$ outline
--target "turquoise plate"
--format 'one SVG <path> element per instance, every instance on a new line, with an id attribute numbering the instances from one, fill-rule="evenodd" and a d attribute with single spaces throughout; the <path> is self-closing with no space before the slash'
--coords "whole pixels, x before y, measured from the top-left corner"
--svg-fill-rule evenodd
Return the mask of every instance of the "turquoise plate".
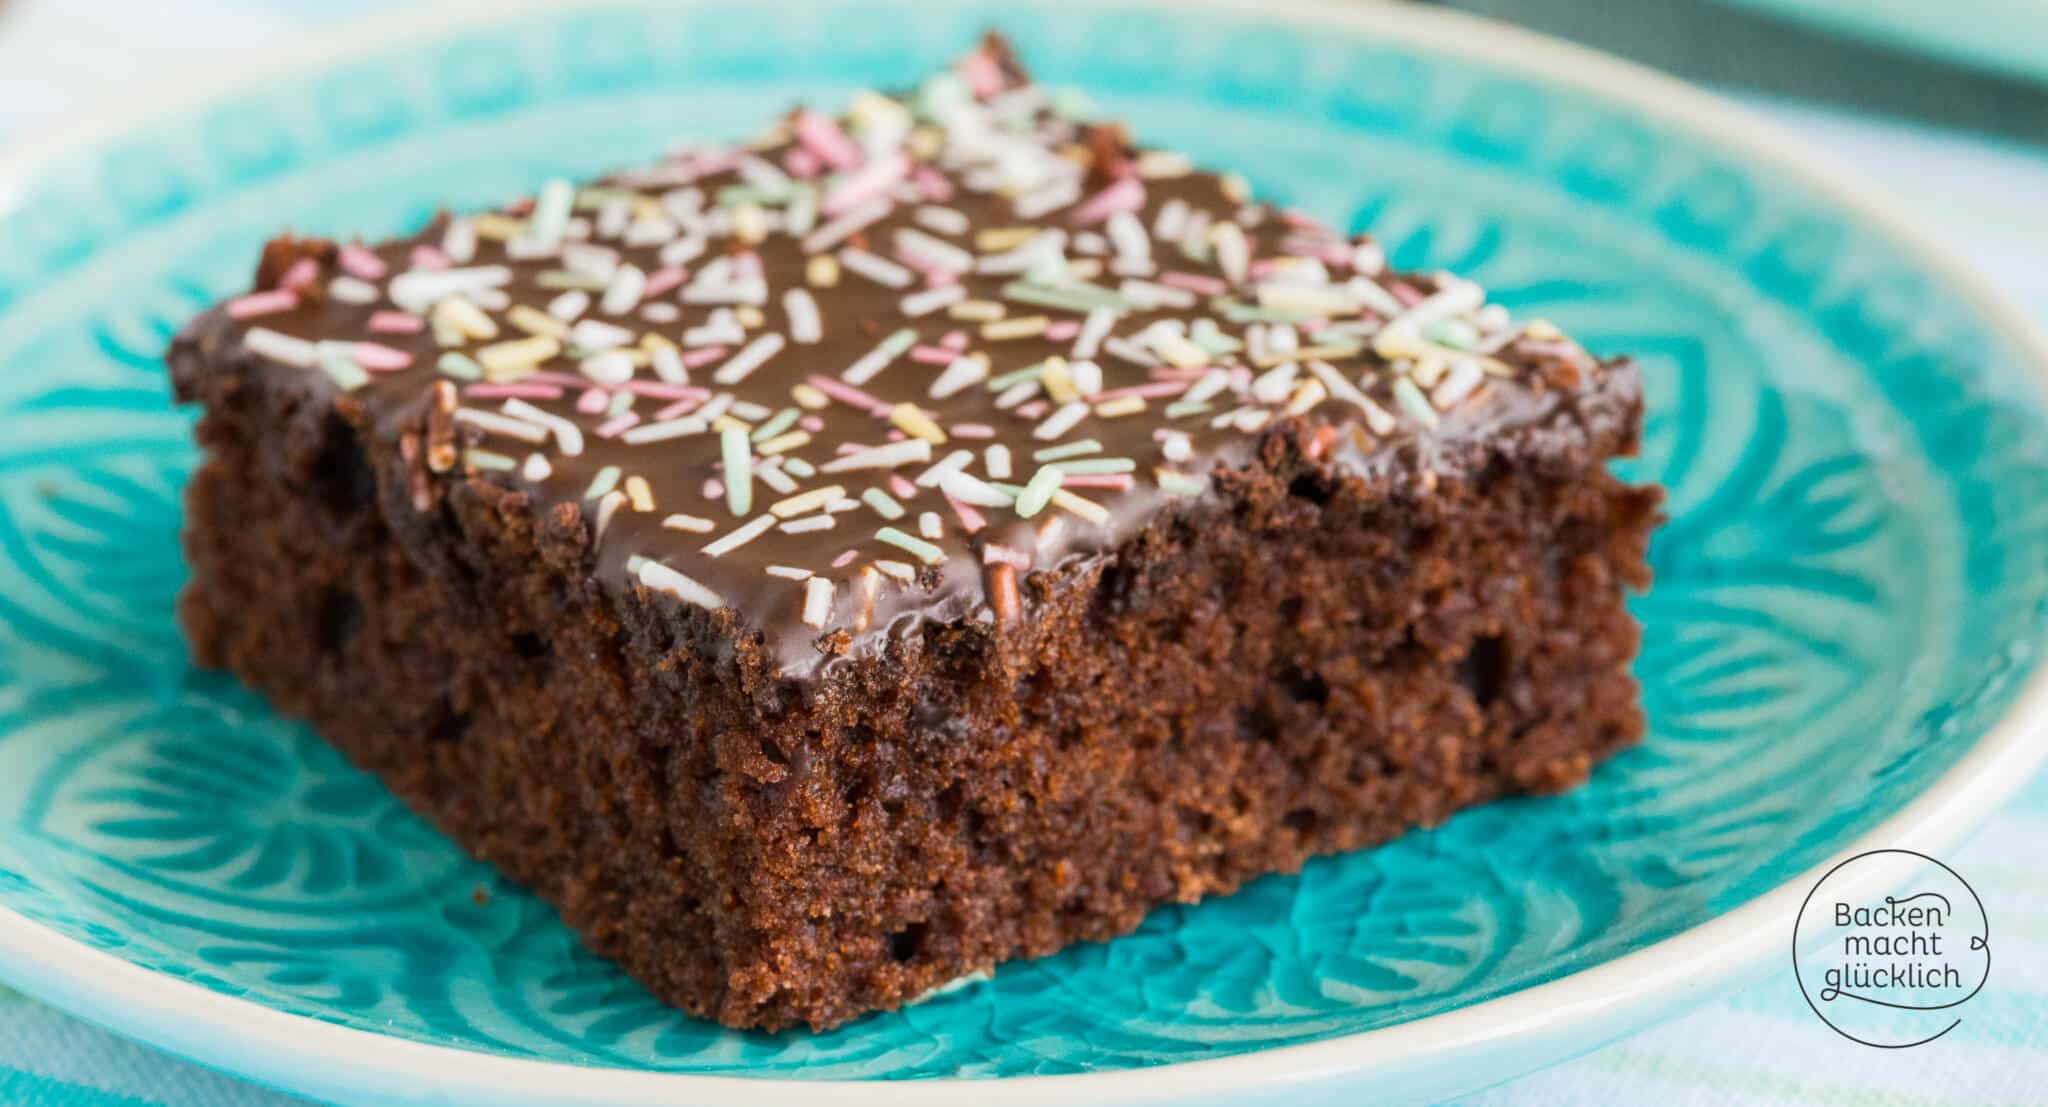
<path id="1" fill-rule="evenodd" d="M 1330 1096 L 1429 1097 L 1500 1078 L 1609 1038 L 1782 955 L 1802 875 L 1858 844 L 1945 843 L 2041 759 L 2039 662 L 2048 593 L 2048 354 L 2017 316 L 1898 218 L 1726 106 L 1616 62 L 1470 19 L 1423 11 L 1283 2 L 1072 5 L 800 0 L 776 11 L 732 3 L 514 5 L 337 44 L 0 170 L 0 897 L 0 976 L 59 1005 L 217 1066 L 322 1097 L 362 1101 L 950 1103 Z M 1084 87 L 1146 135 L 1247 172 L 1267 192 L 1383 238 L 1400 265 L 1468 272 L 1517 310 L 1555 318 L 1596 349 L 1640 356 L 1652 400 L 1645 455 L 1630 474 L 1670 489 L 1639 666 L 1653 734 L 1570 796 L 1496 804 L 1374 851 L 1322 860 L 1214 903 L 1157 911 L 1135 935 L 1000 969 L 992 980 L 825 1034 L 746 1035 L 675 1014 L 578 946 L 547 909 L 463 856 L 315 738 L 221 676 L 192 670 L 173 622 L 180 486 L 193 465 L 189 413 L 170 408 L 158 356 L 181 320 L 246 282 L 258 244 L 275 229 L 398 232 L 442 204 L 490 204 L 544 178 L 632 162 L 681 139 L 731 136 L 801 97 L 832 104 L 860 86 L 908 81 L 997 22 L 1046 79 Z"/>
<path id="2" fill-rule="evenodd" d="M 1831 31 L 1855 36 L 1901 50 L 1936 56 L 1950 61 L 2035 81 L 2048 81 L 2048 6 L 2037 0 L 1946 0 L 1942 4 L 1921 0 L 1723 0 L 1730 3 Z"/>

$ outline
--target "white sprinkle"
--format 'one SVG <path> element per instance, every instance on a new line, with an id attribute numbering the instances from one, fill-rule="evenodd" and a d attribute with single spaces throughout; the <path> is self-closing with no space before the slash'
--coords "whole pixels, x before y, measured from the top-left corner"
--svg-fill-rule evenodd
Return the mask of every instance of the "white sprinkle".
<path id="1" fill-rule="evenodd" d="M 1041 440 L 1054 440 L 1064 435 L 1089 413 L 1089 406 L 1084 402 L 1077 401 L 1062 406 L 1036 426 L 1033 431 L 1034 438 Z"/>
<path id="2" fill-rule="evenodd" d="M 905 288 L 913 282 L 915 276 L 910 269 L 867 251 L 854 247 L 847 247 L 839 251 L 838 258 L 843 267 L 880 284 L 893 288 Z"/>
<path id="3" fill-rule="evenodd" d="M 580 349 L 593 352 L 607 350 L 627 345 L 633 340 L 634 332 L 626 328 L 594 319 L 585 319 L 576 323 L 570 330 L 568 336 L 571 345 Z"/>
<path id="4" fill-rule="evenodd" d="M 593 528 L 593 542 L 601 540 L 618 510 L 627 502 L 628 498 L 624 492 L 614 490 L 609 492 L 600 499 Z"/>
<path id="5" fill-rule="evenodd" d="M 1169 199 L 1163 206 L 1154 224 L 1153 231 L 1156 238 L 1168 241 L 1178 241 L 1183 237 L 1190 209 L 1184 200 L 1177 198 Z"/>
<path id="6" fill-rule="evenodd" d="M 891 577 L 907 583 L 913 581 L 916 576 L 916 569 L 907 563 L 898 560 L 888 559 L 877 559 L 874 563 L 875 567 Z"/>
<path id="7" fill-rule="evenodd" d="M 703 548 L 701 552 L 708 556 L 716 558 L 739 548 L 765 533 L 776 524 L 777 520 L 773 515 L 764 513 Z"/>
<path id="8" fill-rule="evenodd" d="M 831 529 L 837 524 L 831 515 L 821 513 L 787 521 L 780 524 L 779 529 L 786 533 L 794 534 L 809 533 Z"/>
<path id="9" fill-rule="evenodd" d="M 779 494 L 786 495 L 795 491 L 797 486 L 795 481 L 781 470 L 779 466 L 770 463 L 780 459 L 770 458 L 753 467 L 753 475 Z"/>
<path id="10" fill-rule="evenodd" d="M 333 278 L 328 287 L 329 296 L 338 301 L 355 304 L 366 304 L 373 303 L 382 295 L 375 286 L 353 276 L 343 275 Z"/>
<path id="11" fill-rule="evenodd" d="M 751 508 L 752 468 L 748 435 L 744 428 L 729 425 L 721 434 L 721 450 L 723 465 L 723 478 L 729 511 L 736 516 L 746 514 Z"/>
<path id="12" fill-rule="evenodd" d="M 937 513 L 932 511 L 925 511 L 919 515 L 919 531 L 922 538 L 935 541 L 943 538 L 944 534 L 942 521 Z"/>
<path id="13" fill-rule="evenodd" d="M 474 300 L 479 291 L 498 288 L 511 280 L 511 270 L 502 264 L 476 267 L 440 270 L 415 269 L 399 274 L 390 281 L 387 291 L 394 303 L 417 314 L 424 314 L 436 303 L 451 296 L 466 295 Z"/>
<path id="14" fill-rule="evenodd" d="M 583 359 L 579 364 L 579 371 L 594 382 L 609 387 L 622 385 L 634 376 L 634 365 L 631 356 L 620 350 L 608 350 Z"/>
<path id="15" fill-rule="evenodd" d="M 673 384 L 687 384 L 689 379 L 687 370 L 683 363 L 679 352 L 669 345 L 657 345 L 652 348 L 651 365 L 657 376 L 665 382 Z"/>
<path id="16" fill-rule="evenodd" d="M 768 575 L 795 581 L 804 581 L 810 579 L 813 575 L 811 570 L 794 567 L 778 565 L 768 565 L 764 570 Z"/>
<path id="17" fill-rule="evenodd" d="M 931 230 L 942 234 L 959 235 L 966 233 L 971 225 L 968 217 L 955 209 L 934 205 L 925 205 L 916 210 L 914 217 L 919 224 Z"/>
<path id="18" fill-rule="evenodd" d="M 544 455 L 537 452 L 528 455 L 521 468 L 521 478 L 531 483 L 538 483 L 547 479 L 553 474 L 552 465 Z"/>
<path id="19" fill-rule="evenodd" d="M 1068 367 L 1068 374 L 1075 391 L 1085 398 L 1094 396 L 1102 391 L 1103 384 L 1101 367 L 1093 360 L 1080 360 L 1071 363 Z"/>
<path id="20" fill-rule="evenodd" d="M 444 231 L 441 247 L 442 252 L 456 265 L 466 265 L 473 261 L 477 243 L 477 238 L 473 223 L 466 219 L 453 219 Z"/>
<path id="21" fill-rule="evenodd" d="M 556 178 L 548 181 L 543 185 L 536 199 L 527 223 L 526 236 L 543 250 L 551 252 L 560 245 L 570 216 L 575 194 L 574 186 L 567 180 Z"/>
<path id="22" fill-rule="evenodd" d="M 1365 415 L 1368 427 L 1373 433 L 1384 436 L 1391 433 L 1398 425 L 1393 416 L 1344 378 L 1333 366 L 1322 360 L 1311 360 L 1308 364 L 1309 369 L 1325 386 L 1333 397 L 1357 406 Z"/>
<path id="23" fill-rule="evenodd" d="M 725 607 L 725 602 L 718 594 L 687 576 L 658 562 L 647 560 L 640 563 L 637 576 L 642 584 L 652 589 L 668 592 L 687 602 L 713 610 Z"/>
<path id="24" fill-rule="evenodd" d="M 954 471 L 944 475 L 938 485 L 950 498 L 977 506 L 1000 508 L 1010 507 L 1014 501 L 1011 496 L 964 471 Z"/>
<path id="25" fill-rule="evenodd" d="M 834 586 L 831 581 L 822 577 L 812 576 L 805 583 L 805 599 L 801 618 L 806 624 L 816 628 L 823 628 L 830 615 L 834 594 Z"/>
<path id="26" fill-rule="evenodd" d="M 548 438 L 548 429 L 518 418 L 467 408 L 458 408 L 453 416 L 458 421 L 477 426 L 488 432 L 514 438 L 536 445 Z"/>
<path id="27" fill-rule="evenodd" d="M 583 451 L 584 444 L 580 429 L 574 422 L 546 411 L 522 399 L 509 397 L 501 407 L 507 414 L 545 427 L 554 435 L 561 453 L 570 457 L 579 456 Z"/>
<path id="28" fill-rule="evenodd" d="M 966 286 L 958 284 L 944 285 L 908 295 L 901 299 L 899 307 L 902 314 L 913 318 L 922 316 L 964 300 L 967 295 Z"/>
<path id="29" fill-rule="evenodd" d="M 885 217 L 893 207 L 890 200 L 878 197 L 830 220 L 803 238 L 801 248 L 807 254 L 817 253 L 831 248 L 857 232 Z"/>
<path id="30" fill-rule="evenodd" d="M 712 520 L 696 516 L 678 513 L 667 516 L 662 520 L 662 526 L 666 529 L 702 534 L 709 533 L 715 529 L 715 524 Z"/>
<path id="31" fill-rule="evenodd" d="M 590 297 L 586 291 L 579 289 L 571 289 L 560 294 L 549 303 L 546 310 L 552 316 L 565 322 L 574 321 L 588 309 Z"/>
<path id="32" fill-rule="evenodd" d="M 625 431 L 621 436 L 621 441 L 629 445 L 638 445 L 706 433 L 709 428 L 709 421 L 699 416 L 687 416 L 664 421 L 644 424 Z"/>
<path id="33" fill-rule="evenodd" d="M 622 315 L 631 311 L 641 300 L 646 284 L 646 274 L 635 265 L 621 265 L 613 275 L 600 303 L 600 310 L 608 314 Z"/>
<path id="34" fill-rule="evenodd" d="M 914 228 L 902 227 L 895 232 L 895 245 L 900 255 L 925 268 L 935 268 L 958 274 L 972 271 L 975 256 L 966 250 Z"/>
<path id="35" fill-rule="evenodd" d="M 904 465 L 929 461 L 931 456 L 931 442 L 918 438 L 910 438 L 880 446 L 865 448 L 821 464 L 818 470 L 828 474 L 870 469 L 893 469 Z"/>
<path id="36" fill-rule="evenodd" d="M 298 368 L 311 368 L 317 359 L 317 348 L 314 343 L 262 327 L 252 327 L 244 334 L 243 345 L 249 351 L 278 362 Z"/>
<path id="37" fill-rule="evenodd" d="M 1212 225 L 1209 234 L 1215 249 L 1217 262 L 1229 282 L 1233 285 L 1242 285 L 1246 278 L 1249 265 L 1249 247 L 1242 228 L 1236 222 L 1224 221 Z"/>
<path id="38" fill-rule="evenodd" d="M 934 399 L 945 399 L 985 379 L 988 371 L 988 361 L 986 356 L 971 354 L 954 359 L 929 387 L 928 396 Z"/>
<path id="39" fill-rule="evenodd" d="M 1448 410 L 1456 406 L 1469 396 L 1484 379 L 1483 369 L 1476 360 L 1469 358 L 1459 358 L 1452 363 L 1450 371 L 1430 395 L 1431 403 L 1440 410 Z"/>
<path id="40" fill-rule="evenodd" d="M 974 454 L 971 450 L 960 449 L 952 452 L 917 476 L 913 483 L 920 487 L 930 488 L 937 487 L 948 474 L 959 471 L 972 462 Z"/>
<path id="41" fill-rule="evenodd" d="M 1000 444 L 992 444 L 984 449 L 984 465 L 990 477 L 997 480 L 1007 480 L 1011 477 L 1012 469 L 1010 452 L 1007 446 Z"/>
<path id="42" fill-rule="evenodd" d="M 712 378 L 715 383 L 722 385 L 733 385 L 743 380 L 784 347 L 787 341 L 781 333 L 771 332 L 759 336 L 731 358 L 714 373 Z"/>
<path id="43" fill-rule="evenodd" d="M 909 328 L 903 328 L 891 334 L 867 354 L 863 356 L 841 374 L 841 379 L 849 384 L 857 386 L 864 385 L 896 358 L 909 349 L 916 342 L 916 332 Z"/>
<path id="44" fill-rule="evenodd" d="M 822 323 L 816 302 L 808 290 L 801 288 L 791 288 L 784 294 L 783 303 L 789 326 L 791 340 L 801 344 L 812 344 L 820 341 L 822 334 Z"/>
<path id="45" fill-rule="evenodd" d="M 1071 356 L 1078 360 L 1092 358 L 1098 353 L 1101 344 L 1115 323 L 1116 315 L 1111 309 L 1098 307 L 1089 311 L 1075 340 Z"/>

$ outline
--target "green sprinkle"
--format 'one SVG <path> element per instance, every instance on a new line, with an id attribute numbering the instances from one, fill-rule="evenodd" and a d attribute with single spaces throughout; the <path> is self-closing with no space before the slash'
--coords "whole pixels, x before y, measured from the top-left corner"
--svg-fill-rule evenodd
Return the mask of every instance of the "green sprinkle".
<path id="1" fill-rule="evenodd" d="M 1173 470 L 1159 467 L 1154 471 L 1159 487 L 1170 495 L 1181 497 L 1199 496 L 1208 489 L 1206 480 Z"/>
<path id="2" fill-rule="evenodd" d="M 721 448 L 726 496 L 729 509 L 734 516 L 746 515 L 752 508 L 752 478 L 751 453 L 746 430 L 737 426 L 728 426 L 721 433 Z"/>
<path id="3" fill-rule="evenodd" d="M 785 455 L 782 466 L 783 470 L 796 477 L 803 479 L 807 479 L 816 475 L 817 470 L 812 464 L 801 458 Z"/>
<path id="4" fill-rule="evenodd" d="M 1029 482 L 1017 496 L 1015 508 L 1021 518 L 1030 519 L 1044 509 L 1060 486 L 1063 475 L 1058 468 L 1052 465 L 1044 465 L 1037 470 Z"/>
<path id="5" fill-rule="evenodd" d="M 892 527 L 884 526 L 875 533 L 875 539 L 904 550 L 928 564 L 934 564 L 944 559 L 944 552 L 937 546 Z"/>
<path id="6" fill-rule="evenodd" d="M 1038 380 L 1041 376 L 1044 363 L 1041 362 L 988 379 L 985 383 L 988 390 L 998 392 L 1025 382 Z"/>
<path id="7" fill-rule="evenodd" d="M 446 376 L 464 380 L 479 380 L 483 374 L 480 366 L 469 356 L 457 351 L 448 351 L 441 354 L 437 362 L 437 368 L 440 373 Z"/>
<path id="8" fill-rule="evenodd" d="M 479 448 L 472 448 L 465 451 L 463 456 L 466 465 L 471 468 L 486 470 L 508 471 L 517 467 L 517 462 L 505 455 Z"/>
<path id="9" fill-rule="evenodd" d="M 358 365 L 350 355 L 344 352 L 322 353 L 318 360 L 319 367 L 343 390 L 351 392 L 366 385 L 370 379 L 368 373 Z"/>
<path id="10" fill-rule="evenodd" d="M 610 285 L 607 279 L 565 270 L 547 270 L 536 275 L 536 284 L 539 288 L 551 290 L 561 290 L 578 289 L 588 291 L 602 291 Z"/>
<path id="11" fill-rule="evenodd" d="M 879 488 L 871 487 L 862 492 L 861 499 L 885 519 L 894 520 L 900 518 L 906 513 L 906 509 L 886 492 Z"/>
<path id="12" fill-rule="evenodd" d="M 1025 486 L 1013 483 L 1000 481 L 985 481 L 989 486 L 998 490 L 1011 497 L 1013 501 L 1023 494 Z"/>
<path id="13" fill-rule="evenodd" d="M 1413 418 L 1427 429 L 1435 430 L 1439 424 L 1439 415 L 1412 380 L 1405 376 L 1395 377 L 1393 385 L 1394 399 Z"/>
<path id="14" fill-rule="evenodd" d="M 1038 450 L 1033 453 L 1033 460 L 1041 462 L 1051 462 L 1098 452 L 1102 449 L 1101 443 L 1092 438 L 1088 438 Z"/>
<path id="15" fill-rule="evenodd" d="M 635 393 L 622 390 L 614 393 L 607 405 L 606 413 L 608 417 L 615 417 L 622 414 L 632 406 L 636 399 Z"/>
<path id="16" fill-rule="evenodd" d="M 773 191 L 752 185 L 734 184 L 720 188 L 715 201 L 717 207 L 730 208 L 749 203 L 764 206 L 770 206 L 778 203 L 786 197 L 788 189 Z"/>
<path id="17" fill-rule="evenodd" d="M 1211 404 L 1207 401 L 1193 401 L 1181 400 L 1167 406 L 1162 410 L 1168 419 L 1176 419 L 1189 415 L 1204 413 L 1211 410 Z"/>
<path id="18" fill-rule="evenodd" d="M 756 444 L 768 441 L 781 433 L 795 423 L 800 416 L 799 408 L 785 407 L 755 429 L 751 436 L 751 441 Z"/>
<path id="19" fill-rule="evenodd" d="M 1135 460 L 1128 458 L 1100 458 L 1062 461 L 1053 466 L 1066 476 L 1073 476 L 1115 474 L 1133 472 L 1136 468 Z"/>
<path id="20" fill-rule="evenodd" d="M 583 495 L 583 499 L 598 499 L 614 490 L 618 484 L 623 472 L 618 465 L 607 465 L 598 471 Z"/>
<path id="21" fill-rule="evenodd" d="M 1026 281 L 1012 281 L 1002 286 L 1001 295 L 1008 300 L 1079 313 L 1100 309 L 1122 312 L 1131 310 L 1133 305 L 1121 296 L 1100 287 L 1083 283 L 1050 285 Z"/>

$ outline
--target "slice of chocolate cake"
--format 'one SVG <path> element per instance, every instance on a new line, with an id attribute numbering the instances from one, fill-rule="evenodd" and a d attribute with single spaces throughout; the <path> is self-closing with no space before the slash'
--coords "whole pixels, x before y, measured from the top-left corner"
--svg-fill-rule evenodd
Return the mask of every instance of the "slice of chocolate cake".
<path id="1" fill-rule="evenodd" d="M 193 576 L 180 612 L 198 662 L 231 670 L 346 752 L 474 854 L 539 891 L 586 940 L 665 1000 L 736 1027 L 830 1026 L 1003 962 L 1129 931 L 1154 906 L 1225 892 L 1320 852 L 1360 848 L 1510 791 L 1564 789 L 1641 733 L 1624 590 L 1642 585 L 1658 493 L 1618 483 L 1605 463 L 1636 448 L 1642 401 L 1632 366 L 1597 360 L 1543 322 L 1514 322 L 1474 284 L 1445 274 L 1391 272 L 1377 246 L 1252 199 L 1241 182 L 1072 114 L 992 41 L 906 96 L 860 95 L 842 118 L 800 109 L 745 146 L 696 150 L 582 187 L 558 180 L 499 212 L 439 219 L 415 238 L 373 246 L 282 238 L 265 250 L 253 289 L 196 319 L 168 354 L 179 398 L 204 406 L 186 539 Z"/>

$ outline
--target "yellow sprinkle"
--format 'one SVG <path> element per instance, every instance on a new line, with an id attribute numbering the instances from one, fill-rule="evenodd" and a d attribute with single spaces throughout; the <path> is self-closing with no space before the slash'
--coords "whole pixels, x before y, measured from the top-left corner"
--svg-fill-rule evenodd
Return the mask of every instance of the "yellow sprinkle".
<path id="1" fill-rule="evenodd" d="M 709 519 L 686 514 L 672 514 L 663 519 L 662 524 L 663 528 L 701 534 L 710 533 L 715 527 L 715 523 Z"/>
<path id="2" fill-rule="evenodd" d="M 1223 175 L 1219 180 L 1219 186 L 1224 196 L 1234 203 L 1243 203 L 1250 198 L 1250 189 L 1247 181 L 1240 175 L 1233 173 Z"/>
<path id="3" fill-rule="evenodd" d="M 1327 389 L 1321 380 L 1315 377 L 1301 379 L 1296 385 L 1284 412 L 1289 415 L 1300 415 L 1312 409 L 1327 398 Z"/>
<path id="4" fill-rule="evenodd" d="M 984 324 L 981 329 L 982 338 L 989 340 L 1005 340 L 1032 337 L 1042 334 L 1050 324 L 1050 317 L 1042 315 L 1012 318 Z"/>
<path id="5" fill-rule="evenodd" d="M 507 313 L 507 319 L 515 327 L 532 335 L 540 335 L 559 339 L 567 337 L 569 330 L 568 326 L 554 316 L 525 304 L 515 304 Z"/>
<path id="6" fill-rule="evenodd" d="M 809 384 L 798 384 L 792 388 L 791 394 L 796 403 L 808 410 L 821 410 L 826 408 L 832 403 L 828 396 Z"/>
<path id="7" fill-rule="evenodd" d="M 1359 351 L 1357 347 L 1343 346 L 1315 346 L 1311 345 L 1284 352 L 1270 352 L 1251 359 L 1258 368 L 1270 368 L 1283 362 L 1315 360 L 1333 360 L 1356 356 Z"/>
<path id="8" fill-rule="evenodd" d="M 815 288 L 833 288 L 839 282 L 840 267 L 835 255 L 824 253 L 812 256 L 806 266 L 806 281 Z"/>
<path id="9" fill-rule="evenodd" d="M 781 518 L 790 518 L 812 512 L 843 496 L 845 491 L 843 485 L 831 485 L 809 490 L 786 498 L 771 505 L 768 510 L 774 515 Z"/>
<path id="10" fill-rule="evenodd" d="M 937 445 L 947 441 L 947 437 L 941 428 L 915 404 L 904 402 L 897 405 L 891 410 L 890 419 L 894 425 L 908 434 Z"/>
<path id="11" fill-rule="evenodd" d="M 430 320 L 438 333 L 447 330 L 463 337 L 484 340 L 496 338 L 500 330 L 495 320 L 466 298 L 454 296 L 442 300 L 433 307 Z"/>
<path id="12" fill-rule="evenodd" d="M 477 351 L 476 359 L 487 375 L 496 381 L 508 375 L 523 375 L 559 353 L 562 347 L 556 338 L 544 335 L 498 343 L 484 347 Z"/>
<path id="13" fill-rule="evenodd" d="M 734 313 L 735 317 L 742 327 L 752 329 L 762 326 L 765 322 L 765 317 L 758 307 L 749 304 L 739 306 Z"/>
<path id="14" fill-rule="evenodd" d="M 1374 339 L 1374 350 L 1381 357 L 1388 360 L 1418 357 L 1430 351 L 1431 347 L 1412 331 L 1402 327 L 1389 326 L 1380 330 Z"/>
<path id="15" fill-rule="evenodd" d="M 944 140 L 943 132 L 937 128 L 926 125 L 917 128 L 910 133 L 906 144 L 908 151 L 919 162 L 934 160 L 942 149 Z"/>
<path id="16" fill-rule="evenodd" d="M 999 252 L 1009 250 L 1029 240 L 1039 233 L 1039 228 L 1027 226 L 991 228 L 978 231 L 975 238 L 976 248 L 984 252 Z"/>
<path id="17" fill-rule="evenodd" d="M 1545 319 L 1538 318 L 1529 320 L 1523 327 L 1523 335 L 1539 340 L 1553 340 L 1563 337 L 1563 333 L 1552 323 Z"/>
<path id="18" fill-rule="evenodd" d="M 743 244 L 754 245 L 765 239 L 767 232 L 767 222 L 765 212 L 757 203 L 743 203 L 735 206 L 731 212 L 731 224 L 734 237 Z"/>
<path id="19" fill-rule="evenodd" d="M 1103 271 L 1103 261 L 1099 258 L 1081 258 L 1069 262 L 1066 267 L 1067 274 L 1071 279 L 1083 281 L 1092 280 L 1101 275 Z"/>
<path id="20" fill-rule="evenodd" d="M 478 238 L 499 241 L 518 237 L 526 231 L 527 221 L 496 213 L 485 213 L 471 218 L 470 223 Z"/>
<path id="21" fill-rule="evenodd" d="M 652 512 L 656 505 L 648 482 L 638 475 L 628 476 L 624 483 L 625 491 L 635 512 Z"/>
<path id="22" fill-rule="evenodd" d="M 751 425 L 729 414 L 720 416 L 711 426 L 711 430 L 722 433 L 730 429 L 734 429 L 744 432 L 750 433 L 752 429 Z"/>
<path id="23" fill-rule="evenodd" d="M 964 300 L 949 306 L 948 313 L 951 318 L 972 321 L 990 321 L 1002 319 L 1006 310 L 1003 304 L 995 301 L 981 300 Z"/>
<path id="24" fill-rule="evenodd" d="M 665 349 L 680 352 L 680 347 L 673 341 L 660 334 L 650 331 L 642 336 L 639 345 L 649 353 L 650 360 L 654 350 Z"/>
<path id="25" fill-rule="evenodd" d="M 1080 394 L 1076 388 L 1066 360 L 1056 355 L 1046 359 L 1041 368 L 1040 383 L 1055 402 L 1063 405 L 1081 399 Z"/>
<path id="26" fill-rule="evenodd" d="M 782 453 L 806 444 L 812 439 L 808 431 L 795 430 L 771 438 L 755 446 L 755 453 L 766 456 Z"/>
<path id="27" fill-rule="evenodd" d="M 1097 416 L 1105 418 L 1117 417 L 1139 413 L 1146 409 L 1146 401 L 1143 396 L 1131 395 L 1095 405 L 1094 411 Z"/>
<path id="28" fill-rule="evenodd" d="M 1110 514 L 1104 507 L 1061 488 L 1054 491 L 1051 496 L 1052 503 L 1075 515 L 1098 525 L 1106 523 Z"/>

